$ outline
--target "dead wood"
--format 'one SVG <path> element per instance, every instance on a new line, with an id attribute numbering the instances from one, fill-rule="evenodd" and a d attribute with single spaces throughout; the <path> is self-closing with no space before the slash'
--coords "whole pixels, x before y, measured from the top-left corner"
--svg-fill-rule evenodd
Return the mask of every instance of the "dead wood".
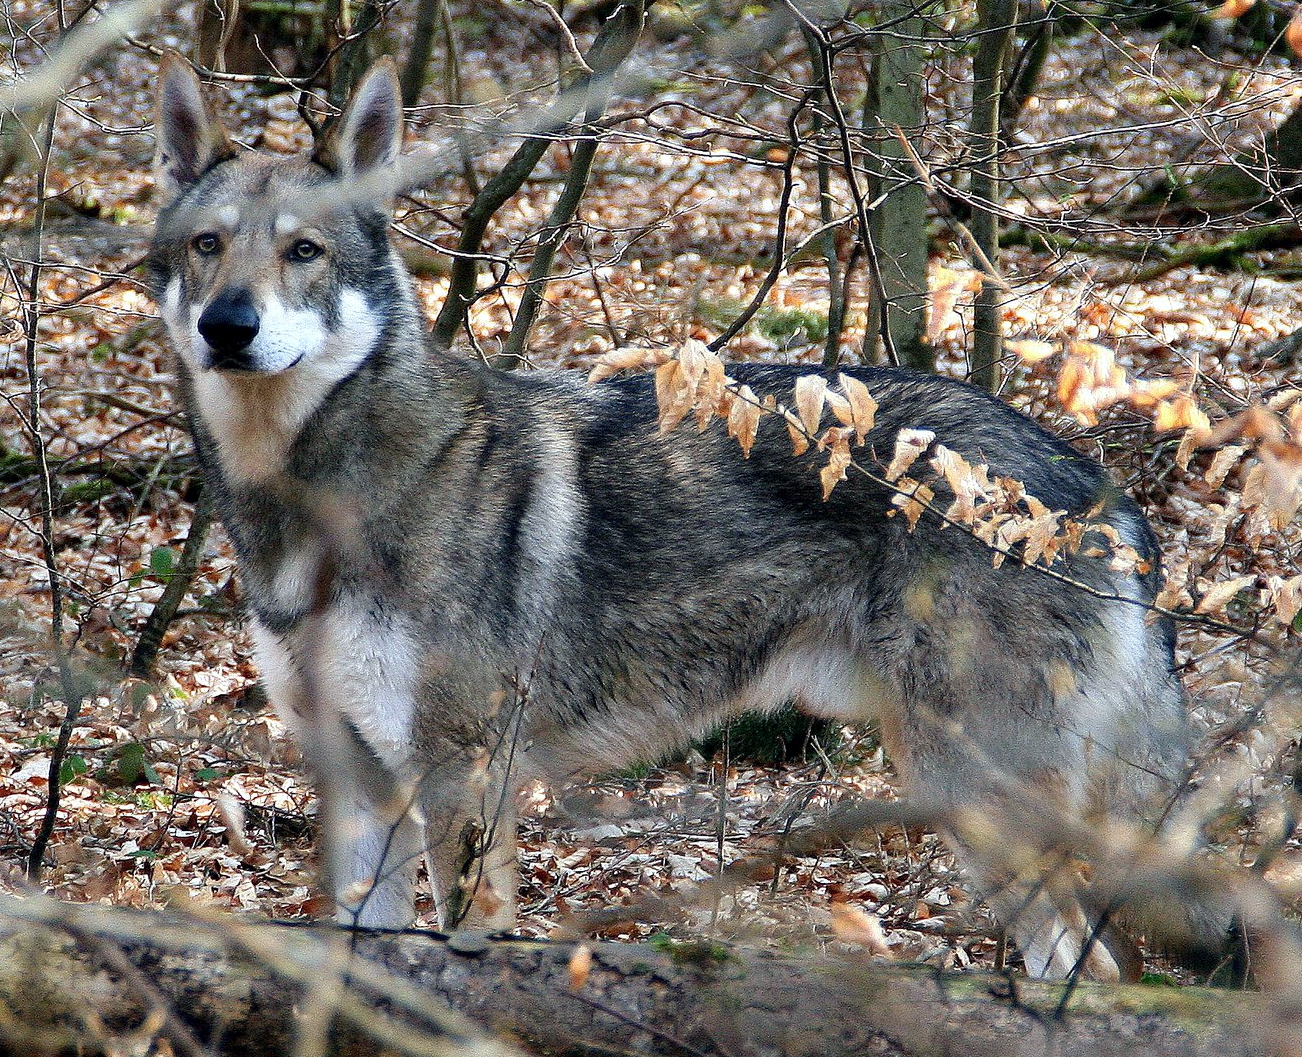
<path id="1" fill-rule="evenodd" d="M 0 1055 L 66 1052 L 105 1053 L 143 1031 L 167 1038 L 176 1052 L 271 1055 L 316 1051 L 302 1040 L 314 1037 L 336 1054 L 514 1053 L 508 1037 L 545 1052 L 800 1057 L 806 1055 L 1061 1054 L 1232 1057 L 1293 1052 L 1287 1004 L 1267 996 L 1191 989 L 1078 987 L 1061 1019 L 1054 1016 L 1063 986 L 980 974 L 951 974 L 852 957 L 792 956 L 706 944 L 671 947 L 593 943 L 590 972 L 573 976 L 576 944 L 455 935 L 351 933 L 324 927 L 254 924 L 229 918 L 187 919 L 134 911 L 11 898 L 0 900 Z"/>

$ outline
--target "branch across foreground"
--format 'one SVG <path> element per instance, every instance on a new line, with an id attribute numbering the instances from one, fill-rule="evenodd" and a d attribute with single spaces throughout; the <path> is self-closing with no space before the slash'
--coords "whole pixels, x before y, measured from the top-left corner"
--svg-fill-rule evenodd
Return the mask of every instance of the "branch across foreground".
<path id="1" fill-rule="evenodd" d="M 1302 1037 L 1283 997 L 1195 989 L 1078 986 L 1064 1017 L 1054 1018 L 1066 985 L 977 974 L 951 974 L 854 958 L 801 957 L 713 945 L 592 944 L 590 968 L 576 974 L 575 943 L 487 938 L 479 934 L 355 934 L 327 927 L 255 924 L 231 918 L 185 918 L 35 899 L 0 898 L 0 1054 L 109 1053 L 124 1035 L 167 1037 L 175 1052 L 274 1055 L 306 1052 L 505 1055 L 519 1052 L 506 1038 L 553 1053 L 681 1054 L 696 1057 L 983 1054 L 1019 1055 L 1282 1055 L 1302 1052 Z"/>

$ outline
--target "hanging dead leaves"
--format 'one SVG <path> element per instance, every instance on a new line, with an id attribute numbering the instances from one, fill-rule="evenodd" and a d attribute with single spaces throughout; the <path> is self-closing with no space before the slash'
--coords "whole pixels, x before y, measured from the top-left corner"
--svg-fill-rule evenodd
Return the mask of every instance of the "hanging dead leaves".
<path id="1" fill-rule="evenodd" d="M 1113 571 L 1147 573 L 1149 566 L 1094 509 L 1078 519 L 1046 506 L 1013 477 L 991 477 L 988 465 L 971 462 L 940 442 L 931 430 L 908 428 L 898 431 L 888 463 L 867 464 L 854 458 L 874 424 L 877 404 L 863 381 L 841 372 L 835 382 L 815 372 L 796 379 L 789 405 L 730 377 L 721 358 L 698 340 L 687 340 L 678 351 L 622 348 L 600 357 L 588 378 L 593 383 L 626 369 L 654 367 L 661 434 L 668 434 L 691 414 L 701 433 L 718 417 L 748 458 L 764 417 L 781 417 L 788 430 L 794 456 L 814 450 L 828 454 L 819 472 L 825 501 L 852 468 L 893 493 L 891 514 L 903 515 L 912 530 L 928 510 L 987 544 L 996 567 L 1008 559 L 1049 567 L 1070 554 L 1107 558 Z M 1081 340 L 1064 344 L 1026 340 L 1008 342 L 1009 349 L 1030 365 L 1062 353 L 1056 389 L 1063 406 L 1083 424 L 1097 424 L 1099 411 L 1122 402 L 1151 418 L 1155 432 L 1184 431 L 1175 458 L 1183 470 L 1197 450 L 1214 451 L 1204 479 L 1211 490 L 1224 490 L 1227 498 L 1217 519 L 1223 533 L 1234 520 L 1246 517 L 1263 534 L 1284 529 L 1302 506 L 1302 391 L 1289 390 L 1264 406 L 1254 406 L 1213 426 L 1192 395 L 1175 380 L 1147 381 L 1130 377 L 1107 346 Z M 1158 606 L 1210 615 L 1220 613 L 1257 580 L 1248 576 L 1190 586 L 1177 561 Z M 1302 609 L 1302 574 L 1292 577 L 1270 576 L 1259 591 L 1261 605 L 1288 626 Z M 929 473 L 917 477 L 909 472 L 924 458 Z M 941 487 L 952 497 L 945 507 L 936 502 Z M 1236 472 L 1243 483 L 1235 490 L 1226 484 Z"/>
<path id="2" fill-rule="evenodd" d="M 813 446 L 830 454 L 820 473 L 825 501 L 853 463 L 850 444 L 862 445 L 874 423 L 877 405 L 863 382 L 842 372 L 834 389 L 823 375 L 810 374 L 796 379 L 792 406 L 782 405 L 771 393 L 760 397 L 749 386 L 729 377 L 720 357 L 697 339 L 688 339 L 676 354 L 663 350 L 619 349 L 600 357 L 588 376 L 592 384 L 625 369 L 654 366 L 660 433 L 668 434 L 693 412 L 699 432 L 704 432 L 715 417 L 725 421 L 729 437 L 736 438 L 745 458 L 750 456 L 763 416 L 778 415 L 787 423 L 794 455 L 803 455 Z M 831 412 L 837 424 L 821 428 L 825 409 Z"/>
<path id="3" fill-rule="evenodd" d="M 971 463 L 959 453 L 935 441 L 935 434 L 928 430 L 905 429 L 897 435 L 894 453 L 884 476 L 898 490 L 892 502 L 913 525 L 931 505 L 936 493 L 931 485 L 906 473 L 928 449 L 933 453 L 927 461 L 936 481 L 943 481 L 953 498 L 948 508 L 940 512 L 947 523 L 964 527 L 990 548 L 992 563 L 997 568 L 1011 556 L 1021 563 L 1053 566 L 1061 556 L 1079 553 L 1087 557 L 1107 557 L 1111 568 L 1119 573 L 1146 572 L 1151 568 L 1131 545 L 1124 543 L 1115 527 L 1106 522 L 1091 520 L 1102 511 L 1094 508 L 1082 519 L 1068 517 L 1066 510 L 1052 510 L 1025 489 L 1023 482 L 1005 475 L 991 479 L 988 465 Z"/>
<path id="4" fill-rule="evenodd" d="M 1254 405 L 1202 431 L 1188 430 L 1177 452 L 1177 464 L 1186 469 L 1196 448 L 1216 451 L 1203 478 L 1219 500 L 1210 526 L 1213 536 L 1224 539 L 1235 525 L 1253 548 L 1263 546 L 1271 534 L 1280 534 L 1294 521 L 1302 504 L 1302 391 L 1288 388 L 1263 405 Z M 1302 573 L 1287 577 L 1276 574 L 1265 578 L 1258 591 L 1261 605 L 1286 627 L 1292 626 L 1302 606 Z M 1197 584 L 1201 593 L 1196 611 L 1206 612 L 1210 598 L 1223 605 L 1258 581 L 1253 576 L 1235 578 L 1236 592 L 1221 584 Z M 1186 585 L 1178 584 L 1180 602 L 1189 597 Z"/>
<path id="5" fill-rule="evenodd" d="M 1061 405 L 1083 425 L 1097 425 L 1099 411 L 1119 403 L 1126 403 L 1134 408 L 1151 414 L 1159 430 L 1183 428 L 1207 428 L 1208 421 L 1191 397 L 1180 391 L 1181 385 L 1173 379 L 1146 380 L 1132 379 L 1117 362 L 1114 350 L 1098 343 L 1080 340 L 1067 342 L 1061 350 L 1053 343 L 1034 340 L 1014 340 L 1006 344 L 1026 364 L 1039 363 L 1061 351 L 1063 356 L 1057 379 L 1057 395 Z"/>
<path id="6" fill-rule="evenodd" d="M 764 416 L 780 417 L 787 426 L 794 457 L 814 449 L 828 454 L 820 471 L 823 499 L 827 500 L 852 467 L 881 487 L 893 492 L 890 514 L 903 515 L 912 531 L 924 512 L 931 511 L 948 523 L 970 532 L 989 547 L 996 568 L 1011 556 L 1020 562 L 1050 566 L 1065 554 L 1107 557 L 1116 571 L 1147 571 L 1148 566 L 1109 524 L 1084 520 L 1068 518 L 1066 510 L 1052 510 L 1027 492 L 1023 483 L 1007 476 L 991 479 L 988 465 L 972 463 L 937 440 L 934 432 L 921 429 L 900 429 L 889 464 L 868 466 L 855 460 L 852 448 L 863 446 L 875 420 L 878 405 L 863 381 L 841 372 L 833 385 L 824 374 L 803 375 L 794 382 L 791 405 L 781 403 L 771 394 L 757 396 L 750 387 L 728 376 L 721 358 L 697 340 L 688 340 L 676 354 L 663 350 L 619 349 L 600 358 L 588 377 L 593 383 L 624 369 L 655 365 L 660 432 L 666 435 L 692 413 L 701 432 L 718 416 L 748 457 Z M 925 481 L 907 473 L 927 451 L 931 476 Z M 933 502 L 942 484 L 954 498 L 944 510 Z"/>
<path id="7" fill-rule="evenodd" d="M 1213 452 L 1203 480 L 1219 501 L 1213 508 L 1212 531 L 1223 539 L 1233 525 L 1241 524 L 1250 545 L 1261 545 L 1270 533 L 1280 533 L 1293 521 L 1302 505 L 1302 391 L 1288 388 L 1263 405 L 1254 405 L 1213 425 L 1194 397 L 1174 380 L 1146 381 L 1132 378 L 1117 364 L 1112 350 L 1093 342 L 1071 341 L 1061 348 L 1047 341 L 1009 341 L 1009 349 L 1030 365 L 1062 352 L 1063 357 L 1057 380 L 1057 394 L 1064 407 L 1084 425 L 1097 424 L 1099 410 L 1122 402 L 1150 417 L 1156 433 L 1183 431 L 1174 462 L 1185 471 L 1197 451 Z M 1186 567 L 1176 562 L 1157 604 L 1164 608 L 1185 607 L 1199 614 L 1221 614 L 1240 594 L 1258 581 L 1253 575 L 1188 584 Z M 1302 576 L 1269 576 L 1259 591 L 1261 606 L 1288 627 L 1302 608 Z"/>

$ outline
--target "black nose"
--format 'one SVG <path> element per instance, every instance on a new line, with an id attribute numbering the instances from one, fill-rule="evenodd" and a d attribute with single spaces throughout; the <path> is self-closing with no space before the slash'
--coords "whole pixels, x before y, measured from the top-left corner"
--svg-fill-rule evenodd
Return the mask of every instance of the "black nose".
<path id="1" fill-rule="evenodd" d="M 246 350 L 258 333 L 260 325 L 258 314 L 247 291 L 238 290 L 223 292 L 205 308 L 197 324 L 198 331 L 213 350 L 213 366 L 240 369 L 247 369 L 251 364 Z"/>

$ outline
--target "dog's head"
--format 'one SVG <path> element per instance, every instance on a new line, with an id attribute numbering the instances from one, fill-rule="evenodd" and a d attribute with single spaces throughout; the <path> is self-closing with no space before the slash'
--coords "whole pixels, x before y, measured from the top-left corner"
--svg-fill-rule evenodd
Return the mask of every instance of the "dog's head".
<path id="1" fill-rule="evenodd" d="M 186 60 L 173 53 L 163 60 L 157 100 L 155 175 L 164 199 L 149 260 L 156 296 L 177 350 L 190 370 L 254 379 L 302 368 L 342 378 L 368 357 L 390 314 L 406 303 L 405 279 L 386 238 L 404 128 L 399 88 L 392 60 L 381 60 L 365 77 L 322 146 L 312 158 L 279 159 L 238 150 L 204 104 L 198 79 Z"/>

